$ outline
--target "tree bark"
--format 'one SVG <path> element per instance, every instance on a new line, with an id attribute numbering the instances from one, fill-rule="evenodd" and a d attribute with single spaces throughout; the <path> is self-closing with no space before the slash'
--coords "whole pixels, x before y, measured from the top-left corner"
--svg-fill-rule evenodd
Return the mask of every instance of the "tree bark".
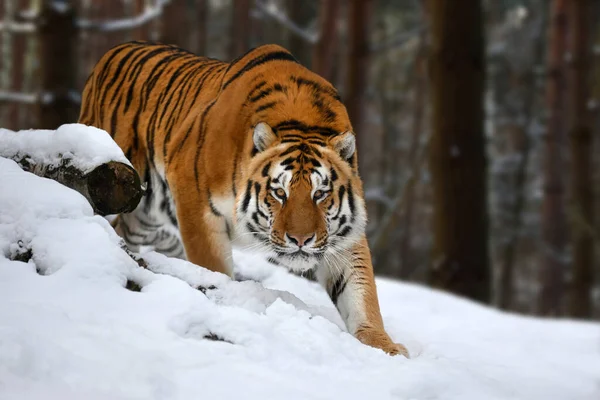
<path id="1" fill-rule="evenodd" d="M 430 168 L 433 186 L 434 228 L 433 264 L 430 271 L 429 280 L 431 285 L 486 303 L 490 301 L 490 277 L 488 247 L 487 172 L 484 132 L 483 94 L 485 71 L 483 22 L 481 1 L 477 0 L 464 0 L 458 8 L 454 0 L 432 0 L 429 9 L 431 17 L 430 88 L 433 115 L 430 154 Z"/>
<path id="2" fill-rule="evenodd" d="M 242 55 L 249 50 L 250 44 L 251 29 L 250 16 L 250 0 L 233 0 L 233 10 L 231 30 L 231 39 L 229 53 L 230 59 L 232 60 Z"/>
<path id="3" fill-rule="evenodd" d="M 338 35 L 337 28 L 337 23 L 340 7 L 340 0 L 321 0 L 321 4 L 319 12 L 319 19 L 320 31 L 319 38 L 314 47 L 312 58 L 312 70 L 326 79 L 331 81 L 333 77 L 333 58 L 337 44 Z"/>
<path id="4" fill-rule="evenodd" d="M 55 129 L 59 126 L 76 120 L 76 110 L 70 98 L 70 93 L 75 87 L 77 72 L 75 41 L 77 37 L 77 30 L 74 22 L 75 18 L 74 10 L 69 1 L 63 1 L 67 6 L 64 10 L 50 2 L 42 1 L 41 22 L 39 29 L 40 39 L 40 49 L 42 96 L 40 104 L 40 128 L 47 129 Z"/>
<path id="5" fill-rule="evenodd" d="M 566 125 L 563 116 L 566 104 L 565 99 L 566 82 L 564 60 L 566 48 L 566 36 L 567 24 L 565 7 L 568 0 L 554 0 L 551 5 L 548 62 L 548 75 L 546 92 L 549 115 L 544 147 L 544 163 L 543 168 L 544 182 L 543 187 L 544 193 L 541 220 L 542 260 L 539 278 L 541 288 L 538 300 L 538 314 L 548 316 L 559 315 L 561 310 L 561 301 L 563 290 L 564 270 L 566 257 L 565 252 L 567 241 L 567 225 L 565 211 L 565 194 L 563 173 L 565 166 L 563 151 L 566 140 Z"/>
<path id="6" fill-rule="evenodd" d="M 349 46 L 348 57 L 346 62 L 347 68 L 346 84 L 344 88 L 344 94 L 346 107 L 356 135 L 358 152 L 360 154 L 362 148 L 364 150 L 366 137 L 364 133 L 365 123 L 365 103 L 368 86 L 368 78 L 370 62 L 369 33 L 371 15 L 373 8 L 373 0 L 350 0 L 348 22 L 349 20 Z M 366 158 L 364 154 L 359 159 L 359 171 L 364 172 Z"/>
<path id="7" fill-rule="evenodd" d="M 590 68 L 589 23 L 590 2 L 586 0 L 570 0 L 567 5 L 567 14 L 569 31 L 568 46 L 571 56 L 567 65 L 567 104 L 568 132 L 571 156 L 571 202 L 569 209 L 571 216 L 571 240 L 573 252 L 572 276 L 568 306 L 569 316 L 588 319 L 592 314 L 592 286 L 594 282 L 594 259 L 593 236 L 589 229 L 593 224 L 592 138 L 589 113 L 587 105 L 588 99 L 588 77 Z"/>

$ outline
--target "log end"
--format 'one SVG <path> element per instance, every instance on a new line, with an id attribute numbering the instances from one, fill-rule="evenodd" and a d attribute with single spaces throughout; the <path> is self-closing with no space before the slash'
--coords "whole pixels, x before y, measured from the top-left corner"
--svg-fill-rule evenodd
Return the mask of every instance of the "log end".
<path id="1" fill-rule="evenodd" d="M 144 193 L 139 176 L 135 170 L 129 165 L 119 162 L 112 161 L 99 166 L 86 175 L 88 192 L 90 197 L 90 201 L 96 213 L 102 215 L 106 215 L 124 213 L 133 211 L 139 203 Z"/>

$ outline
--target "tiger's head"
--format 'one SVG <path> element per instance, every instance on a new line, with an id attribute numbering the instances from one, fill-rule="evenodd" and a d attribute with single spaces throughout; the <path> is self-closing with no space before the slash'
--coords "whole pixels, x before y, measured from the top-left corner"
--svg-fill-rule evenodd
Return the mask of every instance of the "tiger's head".
<path id="1" fill-rule="evenodd" d="M 300 272 L 314 268 L 322 259 L 335 263 L 340 257 L 349 253 L 350 246 L 357 242 L 364 231 L 366 220 L 365 204 L 360 193 L 360 183 L 349 162 L 355 154 L 355 135 L 351 132 L 341 133 L 330 138 L 326 138 L 315 135 L 298 135 L 293 133 L 279 137 L 268 124 L 261 122 L 253 128 L 254 156 L 251 160 L 246 186 L 236 200 L 237 236 L 253 243 L 246 247 L 258 248 L 293 271 Z"/>

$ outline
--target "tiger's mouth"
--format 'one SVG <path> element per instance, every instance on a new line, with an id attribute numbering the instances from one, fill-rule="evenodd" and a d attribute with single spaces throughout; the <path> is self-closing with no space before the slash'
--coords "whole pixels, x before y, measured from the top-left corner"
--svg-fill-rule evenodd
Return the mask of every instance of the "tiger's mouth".
<path id="1" fill-rule="evenodd" d="M 278 257 L 291 259 L 294 260 L 310 260 L 322 258 L 323 254 L 324 254 L 324 250 L 313 250 L 309 252 L 302 249 L 297 249 L 290 251 L 285 251 L 275 250 Z"/>

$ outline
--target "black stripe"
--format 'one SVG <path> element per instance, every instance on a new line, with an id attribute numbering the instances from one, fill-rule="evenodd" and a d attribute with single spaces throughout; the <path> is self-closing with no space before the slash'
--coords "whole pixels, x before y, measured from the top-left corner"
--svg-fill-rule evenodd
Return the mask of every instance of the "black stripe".
<path id="1" fill-rule="evenodd" d="M 254 182 L 254 186 L 257 198 L 258 199 L 260 193 L 261 187 L 259 183 L 260 182 Z"/>
<path id="2" fill-rule="evenodd" d="M 158 248 L 159 252 L 164 254 L 165 253 L 170 253 L 181 245 L 178 239 L 173 236 L 172 236 L 175 241 L 174 240 L 174 244 L 169 247 L 165 248 Z"/>
<path id="3" fill-rule="evenodd" d="M 338 219 L 343 207 L 343 200 L 345 193 L 346 189 L 345 186 L 340 186 L 338 193 L 339 193 L 339 201 L 338 210 L 336 214 L 332 219 L 336 220 L 337 219 Z"/>
<path id="4" fill-rule="evenodd" d="M 254 96 L 255 93 L 267 84 L 267 82 L 263 80 L 264 81 L 259 82 L 249 93 L 247 98 L 249 99 Z"/>
<path id="5" fill-rule="evenodd" d="M 348 235 L 352 229 L 351 226 L 345 226 L 341 231 L 337 233 L 337 236 L 344 237 Z"/>
<path id="6" fill-rule="evenodd" d="M 326 93 L 337 101 L 341 101 L 341 99 L 335 88 L 331 87 L 323 86 L 315 81 L 292 75 L 290 78 L 291 81 L 296 83 L 299 88 L 304 85 L 311 87 L 315 92 L 320 93 Z"/>
<path id="7" fill-rule="evenodd" d="M 332 167 L 330 171 L 331 177 L 331 181 L 333 182 L 337 180 L 338 178 L 338 176 L 336 170 L 333 168 Z"/>
<path id="8" fill-rule="evenodd" d="M 250 103 L 254 103 L 266 97 L 270 94 L 272 93 L 273 89 L 269 88 L 259 92 L 259 93 L 249 99 Z"/>
<path id="9" fill-rule="evenodd" d="M 274 83 L 273 89 L 274 91 L 281 92 L 287 94 L 288 89 L 287 88 L 286 86 L 282 86 L 280 83 L 276 83 L 275 85 Z"/>
<path id="10" fill-rule="evenodd" d="M 275 125 L 274 129 L 280 131 L 292 130 L 296 130 L 307 133 L 318 133 L 325 136 L 334 136 L 340 134 L 336 130 L 330 127 L 322 126 L 307 125 L 295 119 L 291 119 L 278 123 L 280 124 Z"/>
<path id="11" fill-rule="evenodd" d="M 290 164 L 297 160 L 293 157 L 288 157 L 280 163 L 281 166 L 285 166 Z"/>
<path id="12" fill-rule="evenodd" d="M 117 125 L 119 110 L 120 105 L 123 97 L 119 97 L 119 99 L 114 109 L 113 110 L 111 118 L 111 131 L 109 132 L 110 136 L 114 138 L 116 134 L 117 130 Z"/>
<path id="13" fill-rule="evenodd" d="M 242 204 L 242 211 L 245 212 L 247 211 L 249 203 L 251 199 L 252 180 L 249 180 L 247 184 L 246 190 Z"/>
<path id="14" fill-rule="evenodd" d="M 352 218 L 351 220 L 354 221 L 355 208 L 354 197 L 352 187 L 350 182 L 348 185 L 348 202 Z"/>
<path id="15" fill-rule="evenodd" d="M 237 181 L 237 170 L 239 159 L 239 152 L 236 152 L 234 159 L 232 177 L 232 190 L 234 198 L 237 196 L 236 179 Z"/>
<path id="16" fill-rule="evenodd" d="M 247 72 L 256 67 L 263 64 L 273 61 L 288 61 L 298 63 L 298 62 L 290 53 L 283 51 L 274 52 L 261 55 L 255 58 L 250 61 L 242 68 L 237 72 L 228 80 L 224 84 L 222 88 L 224 89 L 230 84 L 237 79 Z"/>
<path id="17" fill-rule="evenodd" d="M 263 168 L 261 174 L 263 177 L 267 177 L 269 173 L 269 170 L 271 166 L 271 162 L 268 162 Z"/>
<path id="18" fill-rule="evenodd" d="M 257 211 L 258 215 L 262 217 L 263 218 L 268 221 L 268 216 L 261 211 L 260 208 L 257 207 Z"/>
<path id="19" fill-rule="evenodd" d="M 256 114 L 262 111 L 273 108 L 278 102 L 276 101 L 272 101 L 274 102 L 269 102 L 259 107 L 255 110 L 255 114 Z"/>
<path id="20" fill-rule="evenodd" d="M 343 274 L 336 279 L 331 289 L 330 297 L 333 303 L 337 306 L 337 302 L 339 298 L 339 296 L 343 293 L 345 289 L 347 284 L 347 280 L 345 278 Z"/>
<path id="21" fill-rule="evenodd" d="M 217 210 L 212 201 L 212 196 L 209 190 L 207 188 L 207 195 L 211 211 L 214 215 L 218 217 L 222 217 L 222 214 Z"/>
<path id="22" fill-rule="evenodd" d="M 279 261 L 272 257 L 268 257 L 267 260 L 268 262 L 277 266 L 281 266 L 282 265 Z"/>

